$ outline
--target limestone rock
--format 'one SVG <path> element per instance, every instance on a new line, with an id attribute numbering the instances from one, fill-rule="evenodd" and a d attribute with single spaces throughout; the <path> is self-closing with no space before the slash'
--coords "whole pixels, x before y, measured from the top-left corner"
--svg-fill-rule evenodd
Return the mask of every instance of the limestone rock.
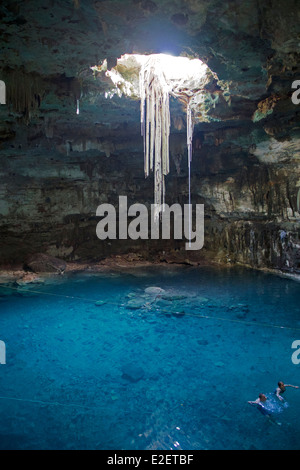
<path id="1" fill-rule="evenodd" d="M 63 274 L 66 269 L 66 263 L 60 259 L 44 254 L 38 253 L 28 257 L 25 263 L 25 268 L 29 269 L 35 273 L 52 273 Z"/>
<path id="2" fill-rule="evenodd" d="M 146 289 L 145 288 L 145 293 L 151 295 L 159 295 L 164 293 L 165 292 L 162 288 L 158 287 L 150 287 Z"/>
<path id="3" fill-rule="evenodd" d="M 127 303 L 126 308 L 132 310 L 138 310 L 144 307 L 145 305 L 145 300 L 143 298 L 139 299 L 138 298 L 136 299 L 132 299 Z"/>
<path id="4" fill-rule="evenodd" d="M 187 298 L 185 295 L 178 295 L 170 293 L 165 293 L 162 295 L 162 299 L 167 301 L 172 302 L 184 300 Z"/>

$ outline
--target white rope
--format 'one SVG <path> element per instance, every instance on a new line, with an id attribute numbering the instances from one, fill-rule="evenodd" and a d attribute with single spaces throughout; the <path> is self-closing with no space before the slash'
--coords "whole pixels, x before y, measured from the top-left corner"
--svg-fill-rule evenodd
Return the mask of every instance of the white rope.
<path id="1" fill-rule="evenodd" d="M 194 313 L 184 312 L 184 316 L 188 316 L 197 318 L 213 320 L 230 322 L 244 324 L 252 326 L 256 326 L 273 328 L 278 329 L 284 329 L 294 331 L 300 331 L 300 328 L 294 327 L 282 326 L 276 325 L 272 325 L 267 323 L 263 323 L 247 321 L 220 317 L 216 317 Z M 76 300 L 80 300 L 84 302 L 91 302 L 95 303 L 99 302 L 99 299 L 97 300 L 72 296 L 67 296 L 59 294 L 47 293 L 33 290 L 29 290 L 26 292 L 41 295 L 57 297 L 68 299 Z M 124 307 L 125 305 L 123 304 L 106 301 L 103 307 L 106 305 L 111 305 L 119 307 Z M 18 288 L 14 288 L 6 285 L 0 284 L 0 287 L 13 290 L 18 292 L 20 290 Z M 159 312 L 167 314 L 171 314 L 169 310 L 159 309 Z M 154 303 L 159 297 L 158 295 L 153 301 L 152 305 L 156 305 Z M 147 308 L 146 303 L 145 306 L 140 308 Z M 171 313 L 176 314 L 173 310 Z"/>
<path id="2" fill-rule="evenodd" d="M 192 214 L 191 193 L 191 166 L 192 160 L 193 142 L 193 138 L 194 126 L 192 116 L 191 98 L 189 100 L 187 108 L 187 139 L 188 157 L 188 161 L 189 183 L 189 247 L 191 247 L 192 231 Z"/>
<path id="3" fill-rule="evenodd" d="M 74 408 L 72 407 L 87 409 L 95 409 L 96 407 L 93 408 L 78 404 L 64 404 L 57 402 L 46 402 L 38 400 L 27 399 L 23 399 L 3 396 L 4 397 L 0 397 L 0 400 L 4 400 L 22 402 L 36 404 L 40 404 L 46 406 L 53 406 L 70 407 Z"/>

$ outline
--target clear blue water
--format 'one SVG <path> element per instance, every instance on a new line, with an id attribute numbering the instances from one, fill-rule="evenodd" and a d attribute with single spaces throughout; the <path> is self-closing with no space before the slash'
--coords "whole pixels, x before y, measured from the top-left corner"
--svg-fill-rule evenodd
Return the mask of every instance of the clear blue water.
<path id="1" fill-rule="evenodd" d="M 256 399 L 259 393 L 273 393 L 279 380 L 300 386 L 300 367 L 292 363 L 292 343 L 300 338 L 300 286 L 297 282 L 272 275 L 243 269 L 191 268 L 174 269 L 154 268 L 149 270 L 138 270 L 125 274 L 78 274 L 31 286 L 27 292 L 0 289 L 0 339 L 6 343 L 8 364 L 0 366 L 0 449 L 50 449 L 157 450 L 288 449 L 300 449 L 300 390 L 287 389 L 285 398 L 289 406 L 275 419 L 282 425 L 274 424 L 246 401 Z M 164 297 L 145 296 L 145 288 L 157 286 L 165 290 Z"/>

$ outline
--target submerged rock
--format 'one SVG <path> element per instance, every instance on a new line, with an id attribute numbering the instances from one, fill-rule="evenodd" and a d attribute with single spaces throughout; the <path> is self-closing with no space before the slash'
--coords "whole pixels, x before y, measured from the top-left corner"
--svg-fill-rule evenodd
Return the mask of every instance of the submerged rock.
<path id="1" fill-rule="evenodd" d="M 101 307 L 107 304 L 107 303 L 108 302 L 104 301 L 100 300 L 102 301 L 98 301 L 94 304 L 96 305 L 94 306 Z"/>
<path id="2" fill-rule="evenodd" d="M 143 369 L 139 366 L 137 366 L 133 364 L 128 364 L 122 367 L 122 369 L 123 375 L 122 373 L 122 378 L 130 382 L 136 383 L 137 382 L 144 378 L 145 373 Z"/>
<path id="3" fill-rule="evenodd" d="M 197 302 L 200 303 L 205 303 L 209 302 L 209 299 L 208 299 L 204 297 L 198 296 L 196 299 Z"/>
<path id="4" fill-rule="evenodd" d="M 204 339 L 199 339 L 201 340 L 197 340 L 197 343 L 201 346 L 205 346 L 209 345 L 209 342 L 208 341 Z"/>
<path id="5" fill-rule="evenodd" d="M 150 287 L 145 289 L 145 293 L 151 295 L 157 295 L 165 293 L 165 290 L 159 287 Z"/>
<path id="6" fill-rule="evenodd" d="M 161 297 L 162 297 L 162 299 L 170 302 L 177 301 L 185 300 L 187 297 L 183 295 L 177 295 L 169 293 L 163 293 Z"/>
<path id="7" fill-rule="evenodd" d="M 133 299 L 129 301 L 126 306 L 127 309 L 136 310 L 143 308 L 145 305 L 145 300 L 143 299 Z"/>
<path id="8" fill-rule="evenodd" d="M 226 364 L 221 361 L 219 361 L 215 363 L 215 366 L 219 368 L 223 368 L 225 365 Z"/>
<path id="9" fill-rule="evenodd" d="M 178 311 L 176 312 L 172 312 L 172 316 L 180 318 L 181 317 L 185 316 L 185 312 L 183 311 Z"/>
<path id="10" fill-rule="evenodd" d="M 10 284 L 4 285 L 3 284 L 0 288 L 0 298 L 5 298 L 11 296 L 15 294 L 14 285 L 9 283 Z"/>
<path id="11" fill-rule="evenodd" d="M 232 305 L 229 307 L 228 308 L 229 311 L 235 311 L 247 313 L 249 312 L 249 306 L 244 304 L 238 304 L 236 305 Z"/>

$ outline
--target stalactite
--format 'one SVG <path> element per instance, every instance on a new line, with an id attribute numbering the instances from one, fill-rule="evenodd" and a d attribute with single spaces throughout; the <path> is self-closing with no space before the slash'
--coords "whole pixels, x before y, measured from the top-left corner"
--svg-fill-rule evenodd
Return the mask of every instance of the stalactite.
<path id="1" fill-rule="evenodd" d="M 144 141 L 144 150 L 145 176 L 149 177 L 150 171 L 154 171 L 154 185 L 155 189 L 154 204 L 156 205 L 155 218 L 157 220 L 160 213 L 160 208 L 164 206 L 165 202 L 165 176 L 169 174 L 170 169 L 169 160 L 169 144 L 170 128 L 171 122 L 170 117 L 169 98 L 170 86 L 168 85 L 161 66 L 156 56 L 150 56 L 141 69 L 140 76 L 141 117 L 141 130 Z"/>
<path id="2" fill-rule="evenodd" d="M 7 76 L 7 101 L 9 105 L 11 105 L 14 111 L 23 115 L 26 121 L 29 122 L 33 114 L 40 106 L 44 92 L 44 84 L 41 78 L 30 74 L 26 74 L 21 71 L 12 71 Z"/>
<path id="3" fill-rule="evenodd" d="M 189 242 L 191 247 L 192 220 L 192 215 L 191 194 L 191 166 L 192 160 L 193 142 L 193 138 L 194 126 L 192 112 L 191 99 L 189 99 L 187 107 L 187 137 L 188 159 L 189 182 Z"/>
<path id="4" fill-rule="evenodd" d="M 169 98 L 170 94 L 176 95 L 170 82 L 166 80 L 161 57 L 153 55 L 149 57 L 141 67 L 140 77 L 141 119 L 141 131 L 144 141 L 144 154 L 145 176 L 148 177 L 150 172 L 154 172 L 154 203 L 156 207 L 154 216 L 156 221 L 159 218 L 160 210 L 164 210 L 165 200 L 165 178 L 169 173 L 170 169 L 169 154 L 169 143 L 171 123 Z M 187 106 L 187 138 L 188 158 L 189 180 L 189 203 L 191 208 L 191 173 L 192 151 L 194 125 L 192 111 L 192 95 L 187 97 L 188 101 Z M 190 211 L 189 220 L 190 236 L 192 231 L 191 223 L 192 215 Z"/>

